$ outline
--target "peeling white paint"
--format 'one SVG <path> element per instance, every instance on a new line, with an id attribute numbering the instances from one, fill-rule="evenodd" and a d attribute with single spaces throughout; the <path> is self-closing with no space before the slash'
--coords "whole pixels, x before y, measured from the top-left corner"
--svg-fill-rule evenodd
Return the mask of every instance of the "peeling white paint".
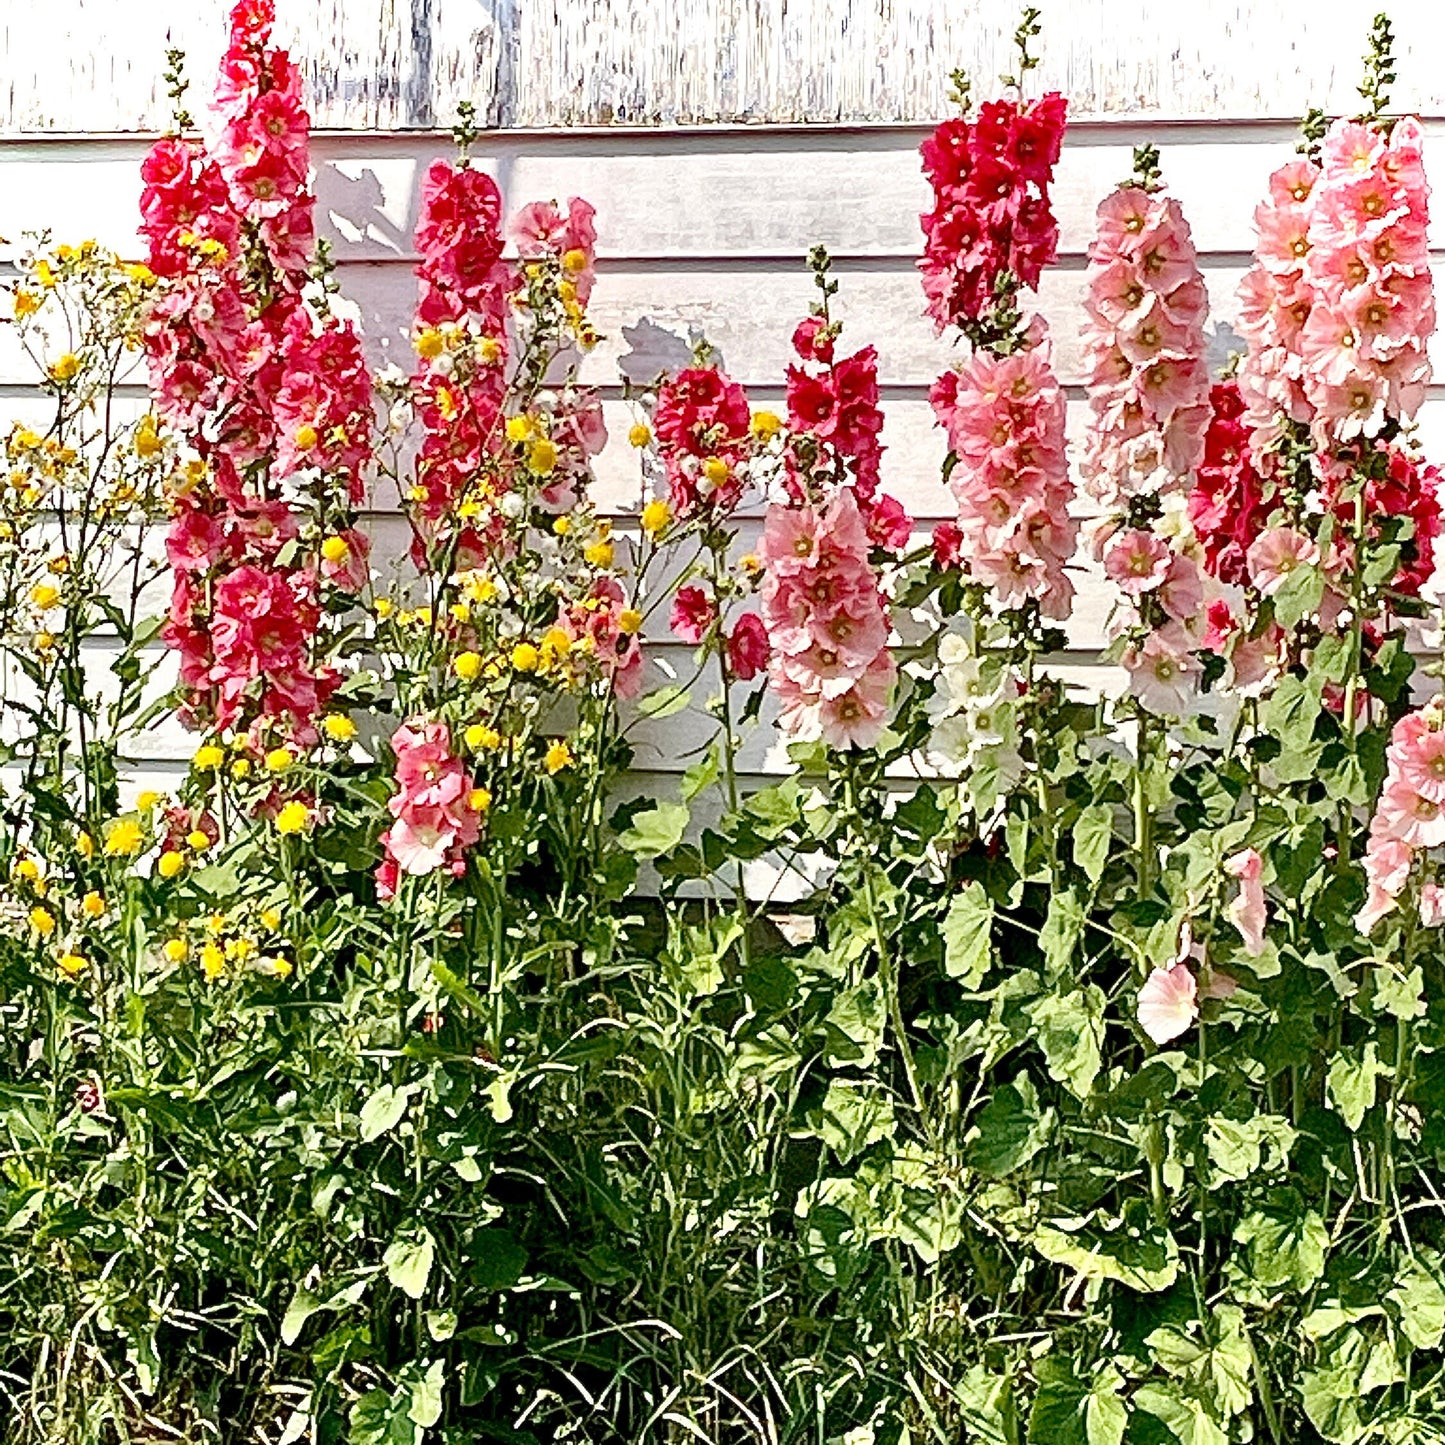
<path id="1" fill-rule="evenodd" d="M 1011 64 L 1010 39 L 1020 7 L 1006 0 L 279 0 L 281 36 L 303 64 L 318 126 L 352 129 L 423 128 L 451 123 L 458 101 L 471 100 L 490 125 L 514 127 L 625 123 L 646 125 L 730 122 L 867 122 L 927 120 L 947 112 L 948 72 L 963 65 L 986 92 Z M 1180 117 L 1291 117 L 1313 103 L 1338 112 L 1352 110 L 1371 10 L 1350 0 L 1188 0 L 1054 0 L 1044 6 L 1043 64 L 1033 82 L 1069 93 L 1076 115 L 1150 114 Z M 51 130 L 100 132 L 163 128 L 169 116 L 159 77 L 168 42 L 188 50 L 193 77 L 203 86 L 221 46 L 227 0 L 0 0 L 0 132 Z M 1390 7 L 1399 39 L 1398 105 L 1427 114 L 1445 114 L 1445 73 L 1436 60 L 1443 22 L 1440 0 L 1397 0 Z"/>

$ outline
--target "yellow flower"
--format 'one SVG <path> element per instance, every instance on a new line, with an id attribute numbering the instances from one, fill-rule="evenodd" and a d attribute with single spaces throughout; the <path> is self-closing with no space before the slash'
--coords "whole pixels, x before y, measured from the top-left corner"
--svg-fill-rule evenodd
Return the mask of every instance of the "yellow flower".
<path id="1" fill-rule="evenodd" d="M 487 812 L 491 802 L 491 793 L 486 787 L 478 787 L 470 791 L 468 800 L 471 807 L 474 811 L 480 814 Z"/>
<path id="2" fill-rule="evenodd" d="M 546 438 L 540 438 L 532 443 L 528 451 L 527 462 L 530 470 L 540 475 L 548 475 L 556 468 L 558 453 L 555 444 Z"/>
<path id="3" fill-rule="evenodd" d="M 764 441 L 768 441 L 780 431 L 782 424 L 780 418 L 775 414 L 769 411 L 763 410 L 754 414 L 751 420 L 750 429 L 754 436 Z"/>
<path id="4" fill-rule="evenodd" d="M 553 626 L 543 637 L 541 646 L 544 654 L 566 655 L 572 648 L 572 639 L 569 633 L 559 626 Z"/>
<path id="5" fill-rule="evenodd" d="M 671 520 L 671 508 L 665 500 L 654 499 L 644 506 L 641 516 L 641 526 L 649 536 L 655 537 L 665 529 Z"/>
<path id="6" fill-rule="evenodd" d="M 58 967 L 67 978 L 75 979 L 88 968 L 88 961 L 83 955 L 70 951 L 61 954 L 57 960 Z"/>
<path id="7" fill-rule="evenodd" d="M 278 747 L 267 752 L 264 759 L 266 768 L 272 772 L 282 772 L 291 766 L 295 760 L 294 755 L 290 749 L 285 747 Z"/>
<path id="8" fill-rule="evenodd" d="M 549 745 L 544 758 L 544 765 L 549 775 L 554 775 L 561 770 L 570 766 L 573 761 L 573 756 L 569 747 L 564 741 L 556 740 Z"/>
<path id="9" fill-rule="evenodd" d="M 599 569 L 611 568 L 614 560 L 615 550 L 611 541 L 603 539 L 589 543 L 584 549 L 584 557 L 588 564 Z"/>
<path id="10" fill-rule="evenodd" d="M 534 432 L 534 423 L 528 415 L 516 415 L 508 418 L 506 422 L 506 435 L 508 440 L 514 442 L 526 441 Z"/>
<path id="11" fill-rule="evenodd" d="M 474 751 L 493 750 L 501 746 L 501 734 L 495 729 L 487 725 L 479 723 L 469 726 L 465 731 L 464 738 L 468 747 Z"/>
<path id="12" fill-rule="evenodd" d="M 511 654 L 511 664 L 516 671 L 526 673 L 535 672 L 540 662 L 540 655 L 538 649 L 530 643 L 521 643 L 514 648 Z"/>
<path id="13" fill-rule="evenodd" d="M 272 907 L 261 909 L 259 916 L 260 921 L 265 928 L 273 932 L 279 929 L 282 921 L 282 915 L 279 909 Z"/>
<path id="14" fill-rule="evenodd" d="M 218 935 L 225 930 L 227 920 L 224 914 L 217 912 L 207 916 L 204 926 L 212 935 Z"/>
<path id="15" fill-rule="evenodd" d="M 157 871 L 163 879 L 171 879 L 177 876 L 183 869 L 185 865 L 185 860 L 182 854 L 174 850 L 169 849 L 162 852 L 157 861 Z"/>
<path id="16" fill-rule="evenodd" d="M 561 259 L 563 270 L 575 274 L 584 271 L 588 264 L 588 254 L 583 248 L 571 248 L 563 254 Z"/>
<path id="17" fill-rule="evenodd" d="M 261 960 L 261 965 L 265 968 L 275 977 L 279 979 L 285 979 L 293 972 L 293 966 L 290 961 L 280 957 L 269 957 Z"/>
<path id="18" fill-rule="evenodd" d="M 557 536 L 566 536 L 571 530 L 571 522 L 570 518 L 564 515 L 559 515 L 554 520 L 552 524 L 552 530 Z"/>
<path id="19" fill-rule="evenodd" d="M 425 359 L 434 359 L 440 355 L 445 348 L 445 343 L 441 333 L 434 328 L 426 328 L 416 336 L 414 344 L 417 354 Z"/>
<path id="20" fill-rule="evenodd" d="M 188 833 L 186 841 L 190 848 L 197 852 L 205 852 L 211 845 L 211 841 L 208 835 L 199 829 L 195 829 Z"/>
<path id="21" fill-rule="evenodd" d="M 30 594 L 30 600 L 35 607 L 42 611 L 50 610 L 58 604 L 61 595 L 58 589 L 49 583 L 39 583 L 32 588 Z"/>
<path id="22" fill-rule="evenodd" d="M 320 439 L 316 428 L 307 422 L 297 429 L 294 439 L 296 447 L 302 451 L 308 451 L 315 447 Z"/>
<path id="23" fill-rule="evenodd" d="M 482 338 L 479 344 L 479 353 L 483 364 L 490 366 L 501 360 L 503 353 L 502 343 L 494 337 L 487 336 Z"/>
<path id="24" fill-rule="evenodd" d="M 380 619 L 385 619 L 390 616 L 393 610 L 393 604 L 389 598 L 379 598 L 375 601 L 374 608 L 375 615 Z"/>
<path id="25" fill-rule="evenodd" d="M 143 843 L 143 835 L 139 824 L 131 817 L 114 820 L 107 828 L 104 837 L 104 851 L 108 856 L 121 857 L 131 857 L 139 852 Z"/>
<path id="26" fill-rule="evenodd" d="M 18 860 L 14 867 L 14 875 L 18 878 L 31 883 L 38 881 L 41 875 L 41 869 L 35 858 L 25 857 Z"/>
<path id="27" fill-rule="evenodd" d="M 328 714 L 322 720 L 322 726 L 327 735 L 334 741 L 345 742 L 355 738 L 358 730 L 353 720 L 345 714 Z"/>
<path id="28" fill-rule="evenodd" d="M 305 831 L 311 820 L 311 810 L 303 803 L 298 800 L 293 800 L 282 806 L 275 818 L 276 830 L 283 835 L 296 835 Z"/>
<path id="29" fill-rule="evenodd" d="M 163 953 L 168 960 L 173 963 L 179 963 L 184 961 L 188 955 L 189 949 L 188 945 L 184 939 L 174 936 L 163 945 Z"/>
<path id="30" fill-rule="evenodd" d="M 94 840 L 88 832 L 82 830 L 76 836 L 76 849 L 82 858 L 89 859 L 94 856 L 95 848 Z"/>
<path id="31" fill-rule="evenodd" d="M 29 922 L 32 929 L 42 937 L 48 937 L 55 931 L 56 921 L 53 915 L 45 908 L 37 906 L 31 909 L 29 913 Z"/>
<path id="32" fill-rule="evenodd" d="M 465 602 L 460 601 L 450 605 L 448 611 L 453 620 L 464 624 L 470 621 L 471 613 L 470 606 Z"/>
<path id="33" fill-rule="evenodd" d="M 21 287 L 16 287 L 13 297 L 14 314 L 17 319 L 22 319 L 35 313 L 40 307 L 43 299 L 33 292 Z"/>
<path id="34" fill-rule="evenodd" d="M 193 755 L 193 765 L 197 770 L 204 771 L 217 768 L 225 761 L 225 754 L 222 748 L 214 744 L 202 744 Z"/>
<path id="35" fill-rule="evenodd" d="M 617 623 L 619 631 L 625 635 L 634 635 L 640 631 L 643 621 L 643 615 L 638 609 L 628 607 L 624 609 L 618 614 Z"/>
<path id="36" fill-rule="evenodd" d="M 497 596 L 497 588 L 495 583 L 488 575 L 474 572 L 468 575 L 464 587 L 466 594 L 475 602 L 483 604 L 490 602 Z"/>
<path id="37" fill-rule="evenodd" d="M 48 261 L 44 259 L 36 260 L 33 270 L 36 278 L 44 287 L 51 288 L 58 284 L 58 279 Z"/>
<path id="38" fill-rule="evenodd" d="M 50 652 L 55 646 L 55 636 L 46 630 L 34 633 L 32 641 L 36 651 L 42 654 Z"/>
<path id="39" fill-rule="evenodd" d="M 81 906 L 84 914 L 88 917 L 94 919 L 103 916 L 106 910 L 106 905 L 103 896 L 97 891 L 91 890 L 84 895 Z"/>
<path id="40" fill-rule="evenodd" d="M 225 967 L 225 955 L 223 949 L 209 940 L 203 947 L 201 955 L 201 967 L 207 981 L 214 982 L 224 975 Z"/>
<path id="41" fill-rule="evenodd" d="M 133 440 L 134 448 L 138 456 L 144 459 L 157 455 L 162 449 L 163 445 L 158 432 L 155 418 L 148 415 L 138 424 Z"/>
<path id="42" fill-rule="evenodd" d="M 137 811 L 149 812 L 155 808 L 161 800 L 161 794 L 153 790 L 144 790 L 137 795 L 136 802 Z"/>
<path id="43" fill-rule="evenodd" d="M 235 760 L 231 765 L 230 772 L 235 779 L 242 780 L 249 776 L 252 766 L 249 759 L 242 757 Z"/>
<path id="44" fill-rule="evenodd" d="M 718 457 L 710 457 L 703 463 L 702 470 L 703 477 L 714 487 L 722 486 L 728 479 L 728 467 L 726 462 Z"/>
<path id="45" fill-rule="evenodd" d="M 47 368 L 52 379 L 62 384 L 71 381 L 78 374 L 81 365 L 80 360 L 74 353 L 66 352 Z"/>
<path id="46" fill-rule="evenodd" d="M 243 962 L 255 952 L 257 946 L 249 937 L 239 936 L 230 940 L 225 947 L 226 957 L 231 960 Z"/>
<path id="47" fill-rule="evenodd" d="M 628 439 L 631 446 L 639 449 L 648 446 L 652 439 L 652 430 L 645 422 L 639 422 L 632 425 L 628 434 Z"/>
<path id="48" fill-rule="evenodd" d="M 465 681 L 475 680 L 480 674 L 483 660 L 479 654 L 473 651 L 463 651 L 453 661 L 453 669 L 457 677 Z"/>
<path id="49" fill-rule="evenodd" d="M 320 550 L 323 559 L 333 564 L 339 564 L 345 561 L 350 554 L 350 547 L 345 538 L 337 535 L 330 535 L 323 540 Z"/>

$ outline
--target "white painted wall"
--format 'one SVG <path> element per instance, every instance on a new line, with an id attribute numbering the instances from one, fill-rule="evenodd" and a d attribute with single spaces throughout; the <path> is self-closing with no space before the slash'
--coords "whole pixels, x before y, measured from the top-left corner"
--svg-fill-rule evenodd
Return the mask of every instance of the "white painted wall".
<path id="1" fill-rule="evenodd" d="M 319 88 L 315 111 L 326 124 L 394 126 L 453 103 L 466 93 L 495 100 L 508 121 L 562 121 L 599 114 L 603 96 L 647 93 L 650 112 L 694 116 L 887 115 L 875 124 L 639 129 L 622 126 L 492 132 L 476 148 L 512 203 L 583 193 L 598 207 L 600 270 L 592 311 L 607 339 L 585 363 L 583 378 L 603 389 L 613 441 L 600 460 L 599 500 L 625 524 L 642 491 L 621 382 L 685 362 L 690 337 L 704 331 L 759 405 L 780 401 L 790 332 L 811 300 L 805 252 L 820 241 L 835 254 L 846 343 L 878 345 L 886 420 L 884 482 L 924 525 L 950 513 L 939 471 L 946 447 L 925 399 L 928 387 L 953 354 L 923 317 L 914 261 L 927 194 L 916 151 L 928 128 L 896 117 L 945 114 L 941 74 L 960 55 L 990 75 L 1005 62 L 988 37 L 1014 23 L 1013 7 L 918 1 L 790 4 L 737 0 L 697 4 L 590 0 L 586 25 L 574 0 L 329 0 L 280 0 Z M 1166 179 L 1191 219 L 1210 290 L 1216 360 L 1231 350 L 1235 286 L 1253 247 L 1252 213 L 1270 171 L 1293 152 L 1294 125 L 1257 117 L 1293 111 L 1314 98 L 1347 107 L 1363 44 L 1358 7 L 1199 2 L 1173 8 L 1079 0 L 1049 19 L 1044 82 L 1070 85 L 1078 112 L 1152 111 L 1155 115 L 1077 122 L 1069 129 L 1055 194 L 1062 225 L 1061 261 L 1045 279 L 1039 302 L 1052 327 L 1076 436 L 1084 414 L 1078 348 L 1083 261 L 1097 201 L 1130 170 L 1131 146 L 1146 137 L 1161 146 Z M 150 87 L 166 24 L 207 62 L 218 45 L 221 0 L 192 7 L 115 0 L 0 0 L 0 125 L 35 133 L 0 135 L 0 236 L 48 227 L 56 240 L 95 238 L 133 256 L 143 137 L 98 132 L 162 121 Z M 422 170 L 450 141 L 432 131 L 320 132 L 314 145 L 321 227 L 335 247 L 342 290 L 358 303 L 373 359 L 409 359 L 405 333 L 415 291 L 410 240 Z M 1394 7 L 1406 53 L 1399 89 L 1429 116 L 1445 117 L 1445 78 L 1417 62 L 1420 48 L 1443 24 L 1414 2 Z M 1080 683 L 1107 681 L 1096 662 L 1110 601 L 1095 576 L 1084 574 L 1064 672 Z M 638 729 L 640 767 L 677 772 L 710 725 L 700 712 Z M 527 44 L 531 69 L 496 90 L 470 38 L 486 19 Z M 32 379 L 0 328 L 0 417 L 33 407 Z M 431 52 L 420 91 L 404 84 L 412 13 L 430 24 Z M 145 739 L 145 762 L 164 770 L 190 754 L 190 740 L 164 728 Z M 1437 459 L 1445 459 L 1445 387 L 1432 388 L 1421 431 Z M 763 773 L 780 762 L 770 727 L 749 742 L 746 768 Z M 1431 120 L 1427 158 L 1445 176 L 1445 120 Z M 686 668 L 689 651 L 657 638 L 653 666 Z M 381 496 L 370 521 L 382 546 L 398 525 Z M 688 58 L 664 45 L 663 16 L 675 12 L 668 34 L 689 34 Z M 723 15 L 747 39 L 718 48 Z M 1445 223 L 1431 228 L 1438 264 L 1445 268 Z M 38 42 L 42 8 L 50 41 Z"/>

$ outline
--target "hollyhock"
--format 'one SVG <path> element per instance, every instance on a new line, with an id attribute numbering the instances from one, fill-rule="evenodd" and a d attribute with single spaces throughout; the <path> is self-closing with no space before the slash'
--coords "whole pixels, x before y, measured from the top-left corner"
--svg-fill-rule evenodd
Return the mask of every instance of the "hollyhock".
<path id="1" fill-rule="evenodd" d="M 455 165 L 441 158 L 432 162 L 423 181 L 420 213 L 415 238 L 419 261 L 416 270 L 423 287 L 417 315 L 426 326 L 476 316 L 487 335 L 501 337 L 506 311 L 506 299 L 516 283 L 512 269 L 503 263 L 502 196 L 491 176 L 468 165 Z"/>
<path id="2" fill-rule="evenodd" d="M 727 655 L 729 671 L 739 681 L 750 682 L 767 668 L 771 656 L 765 624 L 757 613 L 749 612 L 739 617 L 727 640 Z"/>
<path id="3" fill-rule="evenodd" d="M 1294 528 L 1280 526 L 1267 529 L 1251 545 L 1246 554 L 1246 564 L 1249 580 L 1262 596 L 1269 597 L 1277 593 L 1301 567 L 1317 567 L 1321 559 L 1318 547 L 1311 538 Z"/>
<path id="4" fill-rule="evenodd" d="M 762 621 L 771 658 L 769 679 L 780 704 L 780 727 L 793 738 L 821 738 L 838 748 L 872 746 L 883 729 L 896 670 L 888 646 L 888 618 L 884 599 L 868 559 L 868 538 L 853 488 L 840 485 L 823 512 L 806 503 L 775 504 L 768 509 L 760 550 L 765 574 L 762 589 Z"/>
<path id="5" fill-rule="evenodd" d="M 621 585 L 613 576 L 600 576 L 593 583 L 586 596 L 559 614 L 557 623 L 600 671 L 617 697 L 626 700 L 636 697 L 643 688 L 643 652 L 640 638 L 623 619 L 631 607 Z"/>
<path id="6" fill-rule="evenodd" d="M 695 645 L 701 643 L 717 618 L 717 610 L 712 600 L 702 588 L 695 585 L 688 585 L 680 588 L 675 596 L 671 612 L 670 623 L 671 630 L 683 641 Z"/>
<path id="7" fill-rule="evenodd" d="M 744 389 L 716 367 L 691 367 L 665 380 L 659 389 L 653 423 L 658 452 L 667 475 L 671 505 L 676 516 L 685 519 L 704 509 L 710 512 L 726 512 L 738 504 L 745 480 L 741 467 L 749 454 L 751 413 Z"/>
<path id="8" fill-rule="evenodd" d="M 1167 968 L 1154 968 L 1138 993 L 1136 1009 L 1139 1022 L 1147 1036 L 1160 1047 L 1185 1033 L 1198 1017 L 1198 988 L 1195 976 L 1186 963 L 1178 962 Z"/>
<path id="9" fill-rule="evenodd" d="M 480 816 L 475 797 L 475 786 L 460 760 L 451 753 L 448 728 L 440 722 L 408 722 L 398 728 L 392 739 L 396 792 L 387 804 L 394 821 L 382 838 L 387 860 L 401 874 L 422 877 L 446 866 L 454 872 L 465 863 L 461 854 L 480 837 Z M 387 868 L 385 883 L 395 891 L 395 874 Z"/>
<path id="10" fill-rule="evenodd" d="M 1174 622 L 1165 628 L 1149 632 L 1141 641 L 1131 642 L 1123 654 L 1122 663 L 1128 674 L 1130 693 L 1149 711 L 1158 715 L 1183 716 L 1192 709 L 1203 667 L 1190 649 L 1188 635 Z"/>
<path id="11" fill-rule="evenodd" d="M 1132 183 L 1112 192 L 1098 207 L 1096 238 L 1089 250 L 1083 345 L 1091 414 L 1083 462 L 1085 486 L 1090 495 L 1110 508 L 1121 508 L 1143 492 L 1172 492 L 1188 486 L 1203 454 L 1210 413 L 1205 334 L 1207 299 L 1189 227 L 1176 200 Z"/>
<path id="12" fill-rule="evenodd" d="M 1247 848 L 1223 861 L 1224 872 L 1239 882 L 1239 893 L 1229 906 L 1228 913 L 1243 938 L 1246 952 L 1255 958 L 1264 951 L 1266 916 L 1266 903 L 1262 879 L 1263 859 L 1256 849 Z"/>
<path id="13" fill-rule="evenodd" d="M 938 421 L 946 428 L 956 462 L 948 481 L 958 504 L 959 559 L 971 577 L 994 589 L 1002 606 L 1011 607 L 1035 599 L 1046 617 L 1062 620 L 1069 615 L 1074 589 L 1065 569 L 1074 554 L 1078 528 L 1067 512 L 1073 492 L 1064 446 L 1065 399 L 1051 368 L 1041 326 L 1031 333 L 1035 343 L 1004 357 L 981 350 L 958 371 L 944 374 L 929 395 Z"/>
<path id="14" fill-rule="evenodd" d="M 576 302 L 585 307 L 595 283 L 595 210 L 587 201 L 573 196 L 564 215 L 553 202 L 534 202 L 524 206 L 513 219 L 511 232 L 523 260 L 551 257 L 559 261 Z"/>
<path id="15" fill-rule="evenodd" d="M 1050 206 L 1049 189 L 1062 144 L 1067 102 L 1053 91 L 1033 102 L 991 101 L 981 106 L 976 122 L 956 118 L 942 123 L 920 149 L 934 195 L 934 208 L 920 218 L 925 238 L 924 254 L 919 263 L 930 314 L 937 330 L 981 322 L 997 298 L 996 284 L 1006 271 L 1027 287 L 1036 287 L 1042 268 L 1054 259 L 1059 231 Z"/>
<path id="16" fill-rule="evenodd" d="M 1420 887 L 1418 903 L 1418 912 L 1421 925 L 1428 928 L 1435 928 L 1445 924 L 1445 889 L 1434 883 L 1425 883 Z"/>
<path id="17" fill-rule="evenodd" d="M 1240 584 L 1247 580 L 1246 552 L 1265 527 L 1270 507 L 1265 497 L 1265 485 L 1251 454 L 1244 401 L 1237 381 L 1214 384 L 1210 392 L 1210 421 L 1205 436 L 1204 451 L 1187 504 L 1188 521 L 1203 551 L 1205 565 L 1210 574 L 1224 583 Z"/>
<path id="18" fill-rule="evenodd" d="M 1104 557 L 1106 575 L 1128 596 L 1135 599 L 1161 586 L 1170 568 L 1171 554 L 1165 542 L 1151 533 L 1136 528 L 1117 533 L 1108 544 Z"/>

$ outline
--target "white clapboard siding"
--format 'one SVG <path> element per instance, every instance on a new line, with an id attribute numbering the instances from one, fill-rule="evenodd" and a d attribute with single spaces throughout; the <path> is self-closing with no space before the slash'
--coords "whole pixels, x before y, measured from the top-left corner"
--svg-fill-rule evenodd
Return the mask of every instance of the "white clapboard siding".
<path id="1" fill-rule="evenodd" d="M 790 333 L 814 294 L 803 257 L 815 242 L 836 255 L 845 343 L 877 345 L 885 419 L 884 482 L 924 528 L 951 511 L 940 471 L 946 447 L 927 401 L 928 387 L 957 350 L 924 319 L 914 262 L 919 240 L 917 214 L 929 199 L 916 154 L 925 126 L 889 126 L 738 128 L 661 132 L 611 130 L 489 133 L 476 145 L 477 161 L 496 174 L 512 206 L 532 198 L 584 194 L 597 206 L 600 262 L 592 309 L 606 340 L 580 363 L 582 378 L 602 390 L 611 442 L 598 461 L 595 498 L 626 533 L 644 496 L 643 467 L 624 438 L 640 411 L 623 397 L 623 378 L 645 382 L 661 369 L 685 364 L 691 339 L 705 333 L 759 406 L 781 407 Z M 1213 359 L 1221 362 L 1233 345 L 1234 292 L 1253 245 L 1252 213 L 1270 171 L 1293 153 L 1295 128 L 1278 122 L 1178 123 L 1133 119 L 1076 124 L 1069 131 L 1055 192 L 1062 230 L 1061 263 L 1045 277 L 1038 300 L 1055 339 L 1057 371 L 1069 390 L 1069 433 L 1077 441 L 1086 422 L 1079 343 L 1083 265 L 1098 200 L 1130 170 L 1132 145 L 1149 138 L 1161 146 L 1165 176 L 1191 220 L 1211 294 Z M 424 168 L 450 144 L 437 134 L 336 134 L 314 139 L 320 225 L 335 248 L 340 286 L 361 319 L 372 359 L 410 365 L 408 322 L 415 291 L 410 240 Z M 48 228 L 56 240 L 95 238 L 133 256 L 143 137 L 0 137 L 0 233 L 18 243 L 23 231 Z M 1113 598 L 1094 567 L 1079 561 L 1079 597 L 1060 671 L 1080 689 L 1118 688 L 1118 672 L 1098 665 Z M 636 727 L 638 767 L 663 790 L 711 735 L 704 683 L 688 713 Z M 0 414 L 33 422 L 44 415 L 30 364 L 0 327 Z M 380 485 L 366 517 L 380 559 L 398 556 L 406 542 L 391 488 Z M 648 626 L 650 683 L 689 673 L 691 652 L 666 638 L 664 617 L 655 614 Z M 164 773 L 189 755 L 190 740 L 166 725 L 136 742 L 142 768 Z M 784 766 L 775 731 L 766 721 L 748 737 L 743 767 L 758 777 Z M 1445 388 L 1435 387 L 1421 419 L 1421 440 L 1445 460 Z M 1445 123 L 1431 121 L 1426 162 L 1445 175 Z M 1445 256 L 1445 232 L 1438 217 L 1431 231 L 1439 267 Z M 756 515 L 742 522 L 744 547 L 756 536 Z M 127 394 L 127 410 L 146 404 L 138 385 Z"/>
<path id="2" fill-rule="evenodd" d="M 963 67 L 984 90 L 1013 65 L 1011 38 L 1021 7 L 1002 0 L 391 0 L 278 0 L 278 36 L 300 63 L 319 125 L 386 129 L 449 124 L 460 101 L 471 101 L 485 121 L 504 126 L 712 122 L 919 121 L 944 113 L 952 67 Z M 1037 85 L 1063 89 L 1081 115 L 1288 116 L 1315 104 L 1337 111 L 1352 109 L 1371 8 L 1336 0 L 1283 4 L 1276 0 L 1203 0 L 1165 6 L 1145 0 L 1057 0 L 1045 6 Z M 160 128 L 170 115 L 160 74 L 167 45 L 185 48 L 198 89 L 205 85 L 222 48 L 228 0 L 12 0 L 0 10 L 0 130 L 104 131 Z M 1438 64 L 1438 0 L 1395 0 L 1390 7 L 1399 35 L 1399 104 L 1440 112 L 1445 82 Z"/>

